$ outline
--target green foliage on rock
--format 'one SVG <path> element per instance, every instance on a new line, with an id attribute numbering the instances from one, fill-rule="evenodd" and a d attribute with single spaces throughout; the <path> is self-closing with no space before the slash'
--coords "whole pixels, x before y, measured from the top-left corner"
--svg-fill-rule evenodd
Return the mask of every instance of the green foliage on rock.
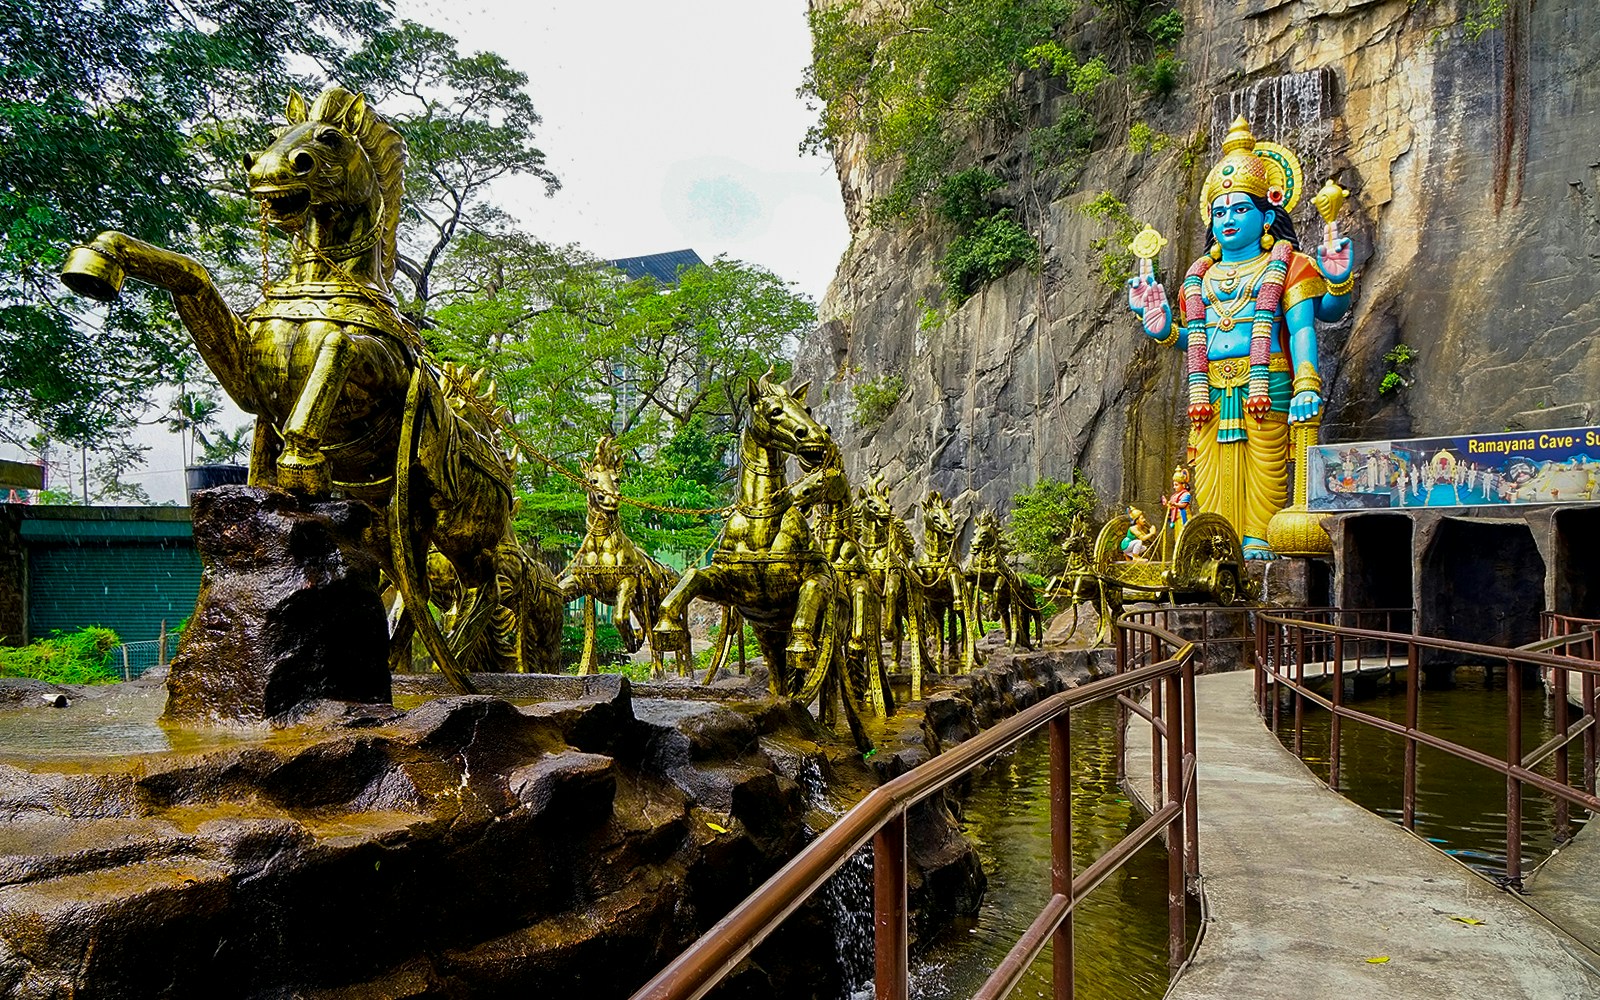
<path id="1" fill-rule="evenodd" d="M 1110 226 L 1110 233 L 1091 240 L 1091 249 L 1096 253 L 1100 280 L 1108 287 L 1119 287 L 1134 275 L 1135 258 L 1128 245 L 1144 224 L 1130 213 L 1126 204 L 1109 191 L 1105 191 L 1078 209 L 1083 216 L 1102 221 Z"/>
<path id="2" fill-rule="evenodd" d="M 93 626 L 72 632 L 54 631 L 52 637 L 21 647 L 0 647 L 0 677 L 30 678 L 54 684 L 98 684 L 115 682 L 121 678 L 107 664 L 108 654 L 122 642 L 112 629 Z"/>
<path id="3" fill-rule="evenodd" d="M 1066 562 L 1060 544 L 1067 538 L 1074 517 L 1081 515 L 1088 524 L 1093 524 L 1098 499 L 1092 484 L 1077 469 L 1069 481 L 1045 477 L 1013 498 L 1012 513 L 1005 532 L 1013 550 L 1028 557 L 1036 571 L 1048 575 L 1058 573 Z"/>
<path id="4" fill-rule="evenodd" d="M 1003 210 L 976 222 L 971 229 L 951 241 L 941 264 L 946 293 L 952 301 L 959 303 L 965 300 L 984 284 L 1000 277 L 1019 266 L 1034 267 L 1040 260 L 1039 246 L 1033 235 L 1012 218 L 1009 210 Z"/>
<path id="5" fill-rule="evenodd" d="M 894 187 L 873 209 L 877 221 L 910 216 L 939 185 L 965 133 L 979 123 L 1016 121 L 1018 114 L 1014 80 L 1029 50 L 1052 41 L 1079 8 L 1078 0 L 914 0 L 891 6 L 869 5 L 858 0 L 813 7 L 809 15 L 815 54 L 800 91 L 813 100 L 821 115 L 801 147 L 810 150 L 832 149 L 840 140 L 855 133 L 867 136 L 870 157 L 902 164 Z"/>
<path id="6" fill-rule="evenodd" d="M 938 190 L 938 215 L 953 226 L 963 229 L 970 227 L 993 211 L 986 198 L 989 193 L 1003 186 L 1004 182 L 989 171 L 979 168 L 971 168 L 951 175 L 943 181 Z"/>
<path id="7" fill-rule="evenodd" d="M 1410 386 L 1413 381 L 1411 369 L 1418 355 L 1414 349 L 1404 343 L 1400 343 L 1385 353 L 1383 359 L 1387 366 L 1387 370 L 1381 379 L 1379 390 L 1381 395 L 1390 395 Z"/>
<path id="8" fill-rule="evenodd" d="M 1171 53 L 1160 53 L 1149 61 L 1134 65 L 1130 72 L 1136 83 L 1147 93 L 1156 98 L 1166 98 L 1176 90 L 1181 78 L 1182 63 Z"/>
<path id="9" fill-rule="evenodd" d="M 858 426 L 865 428 L 875 427 L 883 422 L 902 398 L 906 385 L 905 379 L 899 373 L 888 373 L 876 379 L 859 382 L 851 387 L 854 404 L 852 418 Z"/>

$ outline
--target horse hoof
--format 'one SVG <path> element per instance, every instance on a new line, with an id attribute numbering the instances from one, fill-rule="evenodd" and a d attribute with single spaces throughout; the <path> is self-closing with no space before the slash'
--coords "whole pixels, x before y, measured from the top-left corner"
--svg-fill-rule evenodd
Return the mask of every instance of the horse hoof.
<path id="1" fill-rule="evenodd" d="M 276 471 L 277 486 L 290 492 L 314 497 L 325 496 L 331 492 L 331 474 L 322 455 L 316 452 L 308 456 L 286 452 L 278 459 Z"/>
<path id="2" fill-rule="evenodd" d="M 679 624 L 663 620 L 657 623 L 652 630 L 652 634 L 663 643 L 672 643 L 681 645 L 687 634 L 685 629 Z"/>

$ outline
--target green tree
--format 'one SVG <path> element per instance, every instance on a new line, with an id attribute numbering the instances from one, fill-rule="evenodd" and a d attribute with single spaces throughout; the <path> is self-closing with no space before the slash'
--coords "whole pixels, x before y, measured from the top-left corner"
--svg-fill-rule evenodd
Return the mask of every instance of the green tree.
<path id="1" fill-rule="evenodd" d="M 1014 550 L 1029 557 L 1036 572 L 1048 575 L 1058 573 L 1066 563 L 1061 544 L 1067 537 L 1075 517 L 1081 516 L 1086 524 L 1093 525 L 1098 501 L 1093 485 L 1077 469 L 1069 481 L 1045 477 L 1015 496 L 1006 534 Z"/>
<path id="2" fill-rule="evenodd" d="M 170 320 L 170 307 L 150 290 L 133 288 L 118 306 L 99 312 L 59 289 L 55 277 L 66 248 L 102 229 L 114 228 L 187 252 L 239 262 L 250 239 L 243 202 L 228 195 L 239 186 L 226 177 L 240 150 L 262 131 L 267 109 L 281 107 L 283 90 L 304 78 L 290 69 L 336 57 L 343 38 L 367 33 L 389 15 L 371 0 L 332 0 L 314 5 L 289 5 L 276 0 L 124 0 L 108 5 L 65 0 L 0 0 L 0 178 L 0 345 L 0 435 L 17 443 L 39 430 L 90 455 L 115 447 L 151 406 L 152 393 L 180 363 L 187 341 Z"/>
<path id="3" fill-rule="evenodd" d="M 338 65 L 338 76 L 350 87 L 362 90 L 405 136 L 408 150 L 404 239 L 405 247 L 397 268 L 411 281 L 419 311 L 425 311 L 434 293 L 432 277 L 451 242 L 466 232 L 488 233 L 503 227 L 507 215 L 488 199 L 488 185 L 502 177 L 528 173 L 543 180 L 549 195 L 560 185 L 532 138 L 541 120 L 526 89 L 527 77 L 496 54 L 485 52 L 462 55 L 452 36 L 409 20 L 377 32 Z"/>
<path id="4" fill-rule="evenodd" d="M 212 443 L 205 433 L 207 428 L 214 428 L 221 405 L 217 399 L 208 393 L 181 389 L 170 406 L 166 415 L 161 418 L 161 422 L 169 431 L 180 436 L 184 465 L 194 465 L 197 452 L 209 452 Z"/>

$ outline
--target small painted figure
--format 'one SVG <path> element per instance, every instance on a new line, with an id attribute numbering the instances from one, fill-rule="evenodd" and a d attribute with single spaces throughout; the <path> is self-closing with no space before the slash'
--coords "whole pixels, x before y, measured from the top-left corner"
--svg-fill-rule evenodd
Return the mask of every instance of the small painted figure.
<path id="1" fill-rule="evenodd" d="M 1145 554 L 1149 546 L 1159 533 L 1149 522 L 1142 510 L 1129 506 L 1128 515 L 1132 522 L 1120 545 L 1121 550 L 1128 561 L 1143 561 L 1147 558 Z"/>
<path id="2" fill-rule="evenodd" d="M 1193 495 L 1189 487 L 1189 472 L 1180 465 L 1174 472 L 1172 478 L 1172 492 L 1161 499 L 1166 510 L 1166 524 L 1176 530 L 1188 524 Z"/>

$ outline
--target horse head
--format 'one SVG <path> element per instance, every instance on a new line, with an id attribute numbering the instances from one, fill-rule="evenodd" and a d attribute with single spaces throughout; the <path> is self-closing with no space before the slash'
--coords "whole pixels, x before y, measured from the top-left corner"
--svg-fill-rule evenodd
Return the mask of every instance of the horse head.
<path id="1" fill-rule="evenodd" d="M 998 549 L 1000 541 L 1000 528 L 998 519 L 993 511 L 985 509 L 977 515 L 975 532 L 973 537 L 972 546 L 973 553 L 988 553 Z"/>
<path id="2" fill-rule="evenodd" d="M 585 476 L 590 503 L 606 513 L 613 514 L 618 510 L 620 504 L 618 482 L 622 471 L 623 461 L 621 450 L 617 447 L 612 436 L 607 435 L 597 443 L 593 460 L 589 462 L 579 461 Z"/>
<path id="3" fill-rule="evenodd" d="M 385 280 L 392 278 L 396 260 L 395 237 L 402 196 L 405 144 L 399 133 L 365 103 L 365 98 L 335 86 L 326 89 L 310 106 L 298 92 L 292 92 L 286 109 L 287 125 L 276 130 L 273 143 L 265 149 L 243 155 L 250 194 L 262 202 L 265 220 L 291 235 L 303 232 L 314 221 L 335 230 L 338 217 L 365 214 L 371 219 L 365 236 L 377 236 Z M 362 239 L 360 253 L 375 245 Z"/>
<path id="4" fill-rule="evenodd" d="M 792 391 L 771 381 L 767 374 L 748 382 L 748 399 L 751 409 L 750 431 L 755 442 L 764 447 L 797 456 L 802 463 L 812 468 L 820 468 L 827 459 L 834 444 L 829 428 L 812 417 L 810 406 L 805 401 L 811 384 L 807 381 Z"/>
<path id="5" fill-rule="evenodd" d="M 858 507 L 864 517 L 875 523 L 887 522 L 893 515 L 888 493 L 888 487 L 881 472 L 875 472 L 868 479 L 859 494 Z"/>
<path id="6" fill-rule="evenodd" d="M 939 491 L 930 491 L 922 504 L 924 535 L 931 542 L 935 539 L 948 543 L 955 537 L 956 530 L 952 505 Z"/>

